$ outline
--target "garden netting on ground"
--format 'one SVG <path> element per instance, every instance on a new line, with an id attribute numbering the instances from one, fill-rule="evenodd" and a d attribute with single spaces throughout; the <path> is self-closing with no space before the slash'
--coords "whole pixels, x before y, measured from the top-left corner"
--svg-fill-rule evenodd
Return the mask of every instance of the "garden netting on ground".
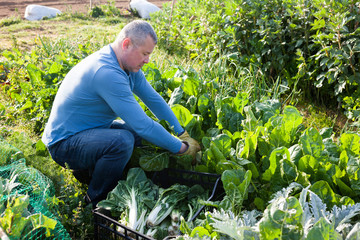
<path id="1" fill-rule="evenodd" d="M 71 239 L 69 234 L 56 216 L 57 212 L 57 205 L 53 204 L 55 189 L 52 181 L 35 168 L 26 165 L 26 161 L 22 152 L 2 139 L 0 139 L 0 226 L 9 239 Z"/>

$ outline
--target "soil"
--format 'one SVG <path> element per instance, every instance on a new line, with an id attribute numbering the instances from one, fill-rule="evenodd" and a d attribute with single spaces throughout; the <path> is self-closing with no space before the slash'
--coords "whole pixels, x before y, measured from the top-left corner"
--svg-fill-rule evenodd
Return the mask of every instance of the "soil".
<path id="1" fill-rule="evenodd" d="M 52 7 L 58 9 L 63 12 L 67 11 L 76 12 L 86 13 L 89 9 L 90 4 L 90 0 L 0 0 L 0 19 L 5 17 L 18 16 L 23 17 L 25 12 L 26 6 L 31 4 L 44 5 L 42 6 Z M 115 6 L 125 10 L 129 8 L 129 0 L 114 0 Z M 149 2 L 154 4 L 160 8 L 161 8 L 163 3 L 170 1 L 168 0 L 148 0 Z M 109 1 L 105 0 L 92 0 L 93 5 L 105 4 Z"/>

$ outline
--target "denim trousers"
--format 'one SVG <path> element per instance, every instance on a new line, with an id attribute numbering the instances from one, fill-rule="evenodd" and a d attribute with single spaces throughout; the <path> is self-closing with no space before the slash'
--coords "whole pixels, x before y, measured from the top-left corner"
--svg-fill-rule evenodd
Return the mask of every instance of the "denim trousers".
<path id="1" fill-rule="evenodd" d="M 87 194 L 94 207 L 101 200 L 105 199 L 108 193 L 115 187 L 122 176 L 122 172 L 129 161 L 135 146 L 140 146 L 141 142 L 141 138 L 133 131 L 121 120 L 115 120 L 109 128 L 103 129 L 98 128 L 85 130 L 76 134 L 49 147 L 49 151 L 54 161 L 63 167 L 67 167 L 73 170 L 89 170 L 92 176 L 88 187 Z"/>

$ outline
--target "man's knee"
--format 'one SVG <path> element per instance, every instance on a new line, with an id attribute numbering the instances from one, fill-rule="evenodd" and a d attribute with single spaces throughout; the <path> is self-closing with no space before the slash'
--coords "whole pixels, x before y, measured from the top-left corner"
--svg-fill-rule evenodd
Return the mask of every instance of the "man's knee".
<path id="1" fill-rule="evenodd" d="M 130 157 L 133 151 L 134 146 L 135 142 L 135 138 L 133 134 L 129 131 L 125 130 L 121 130 L 118 135 L 114 138 L 112 142 L 111 151 L 117 154 L 121 154 L 130 155 L 127 157 Z"/>

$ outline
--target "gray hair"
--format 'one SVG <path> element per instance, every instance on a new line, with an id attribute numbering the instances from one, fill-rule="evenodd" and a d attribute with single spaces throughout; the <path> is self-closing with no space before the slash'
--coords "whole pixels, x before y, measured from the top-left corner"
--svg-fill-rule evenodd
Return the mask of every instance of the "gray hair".
<path id="1" fill-rule="evenodd" d="M 147 22 L 143 20 L 136 20 L 127 24 L 120 32 L 116 40 L 121 42 L 126 38 L 130 38 L 132 42 L 135 46 L 139 46 L 143 44 L 144 44 L 146 38 L 149 36 L 153 39 L 155 44 L 157 43 L 157 36 L 152 26 Z"/>

